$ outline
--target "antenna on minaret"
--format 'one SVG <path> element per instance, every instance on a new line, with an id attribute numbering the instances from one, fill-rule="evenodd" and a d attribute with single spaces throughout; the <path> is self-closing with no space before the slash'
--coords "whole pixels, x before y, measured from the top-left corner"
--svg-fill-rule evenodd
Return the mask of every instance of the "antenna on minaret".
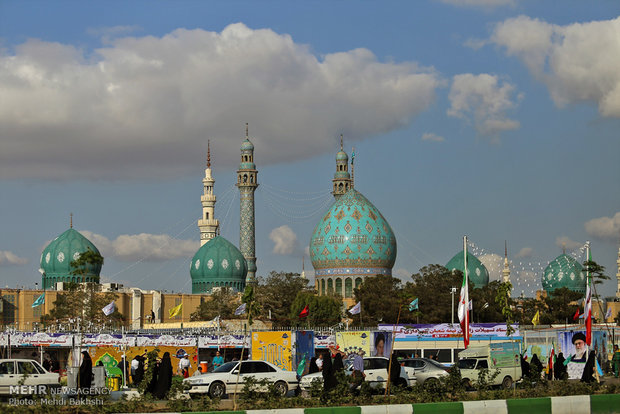
<path id="1" fill-rule="evenodd" d="M 341 151 L 343 151 L 343 134 L 341 134 L 340 137 Z"/>
<path id="2" fill-rule="evenodd" d="M 565 241 L 562 245 L 562 248 L 563 254 L 566 254 L 566 245 Z"/>
<path id="3" fill-rule="evenodd" d="M 70 228 L 74 228 L 73 227 L 72 221 L 73 213 L 70 213 Z"/>
<path id="4" fill-rule="evenodd" d="M 355 149 L 356 148 L 352 147 L 351 162 L 351 188 L 354 188 L 354 163 L 355 153 Z"/>
<path id="5" fill-rule="evenodd" d="M 247 122 L 246 123 L 246 139 L 249 138 L 249 126 Z"/>
<path id="6" fill-rule="evenodd" d="M 505 258 L 507 258 L 507 242 L 505 239 Z"/>
<path id="7" fill-rule="evenodd" d="M 210 140 L 208 140 L 208 146 L 207 163 L 207 168 L 210 168 L 211 166 L 210 149 Z"/>

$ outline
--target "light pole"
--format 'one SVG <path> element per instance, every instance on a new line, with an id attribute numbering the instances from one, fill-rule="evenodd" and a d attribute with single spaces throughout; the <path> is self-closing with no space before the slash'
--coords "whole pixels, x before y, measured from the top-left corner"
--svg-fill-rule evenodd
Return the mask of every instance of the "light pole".
<path id="1" fill-rule="evenodd" d="M 454 322 L 454 298 L 457 288 L 455 287 L 451 287 L 452 306 L 451 319 L 451 323 L 453 326 Z"/>

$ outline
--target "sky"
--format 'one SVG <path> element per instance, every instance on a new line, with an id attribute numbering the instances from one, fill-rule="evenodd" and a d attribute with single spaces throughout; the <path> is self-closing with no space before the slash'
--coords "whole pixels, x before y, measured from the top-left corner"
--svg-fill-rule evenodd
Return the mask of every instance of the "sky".
<path id="1" fill-rule="evenodd" d="M 255 195 L 257 275 L 266 276 L 272 271 L 301 272 L 303 259 L 307 276 L 314 283 L 307 249 L 314 227 L 333 202 L 330 191 L 341 134 L 348 154 L 355 148 L 355 185 L 382 213 L 395 232 L 399 251 L 393 273 L 405 282 L 425 264 L 446 264 L 461 248 L 464 234 L 495 280 L 499 277 L 507 244 L 515 295 L 540 290 L 542 269 L 564 249 L 582 262 L 584 242 L 590 241 L 594 260 L 605 266 L 612 279 L 598 288 L 603 295 L 615 294 L 620 224 L 620 4 L 617 0 L 583 1 L 486 0 L 354 1 L 23 1 L 1 0 L 0 13 L 0 286 L 33 288 L 40 280 L 40 253 L 49 242 L 69 228 L 70 212 L 74 227 L 93 242 L 105 258 L 101 280 L 149 289 L 191 293 L 189 262 L 200 246 L 197 226 L 209 139 L 221 235 L 239 246 L 239 192 L 234 185 L 247 121 L 260 183 Z"/>

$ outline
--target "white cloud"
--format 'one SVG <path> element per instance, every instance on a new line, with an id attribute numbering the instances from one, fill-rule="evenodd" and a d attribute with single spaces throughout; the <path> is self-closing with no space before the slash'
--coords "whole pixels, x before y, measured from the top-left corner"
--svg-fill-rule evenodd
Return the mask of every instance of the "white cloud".
<path id="1" fill-rule="evenodd" d="M 28 260 L 24 258 L 22 258 L 13 253 L 9 251 L 0 251 L 0 266 L 15 265 L 22 265 L 27 264 Z"/>
<path id="2" fill-rule="evenodd" d="M 491 8 L 503 6 L 515 6 L 515 0 L 440 0 L 441 2 L 457 6 L 466 7 L 474 7 Z"/>
<path id="3" fill-rule="evenodd" d="M 533 249 L 530 247 L 524 247 L 519 251 L 515 257 L 516 258 L 524 258 L 531 257 L 533 253 Z"/>
<path id="4" fill-rule="evenodd" d="M 556 245 L 559 247 L 564 248 L 568 251 L 576 250 L 577 249 L 581 247 L 584 243 L 571 240 L 569 237 L 565 236 L 560 236 L 556 238 Z"/>
<path id="5" fill-rule="evenodd" d="M 584 224 L 586 232 L 591 236 L 600 240 L 612 242 L 618 242 L 620 235 L 620 212 L 618 212 L 612 217 L 601 217 L 590 220 Z"/>
<path id="6" fill-rule="evenodd" d="M 434 133 L 428 133 L 428 132 L 423 134 L 421 139 L 424 141 L 438 142 L 442 142 L 445 141 L 445 138 Z"/>
<path id="7" fill-rule="evenodd" d="M 411 277 L 414 273 L 405 268 L 396 268 L 398 269 L 393 269 L 393 276 L 394 276 L 400 279 L 404 282 L 411 282 Z"/>
<path id="8" fill-rule="evenodd" d="M 104 258 L 110 257 L 122 262 L 132 262 L 136 261 L 155 262 L 181 258 L 191 258 L 196 253 L 200 246 L 199 242 L 192 240 L 182 240 L 176 239 L 168 235 L 160 234 L 161 235 L 143 233 L 134 235 L 120 235 L 116 239 L 111 240 L 101 235 L 87 231 L 79 231 L 98 248 Z"/>
<path id="9" fill-rule="evenodd" d="M 289 255 L 297 253 L 299 249 L 297 237 L 294 231 L 287 225 L 284 225 L 279 227 L 275 228 L 270 232 L 269 237 L 274 243 L 273 253 L 283 255 Z"/>
<path id="10" fill-rule="evenodd" d="M 502 256 L 495 254 L 485 254 L 478 257 L 487 269 L 489 273 L 489 281 L 501 280 L 503 267 L 504 267 L 504 259 Z"/>
<path id="11" fill-rule="evenodd" d="M 525 16 L 514 17 L 496 25 L 490 39 L 494 43 L 504 48 L 509 56 L 515 56 L 525 64 L 534 77 L 546 85 L 556 105 L 561 107 L 567 104 L 585 101 L 597 103 L 600 115 L 611 117 L 620 117 L 620 73 L 617 69 L 620 65 L 620 43 L 618 39 L 620 31 L 620 17 L 612 20 L 595 21 L 583 23 L 576 23 L 564 26 L 550 24 L 543 21 Z"/>
<path id="12" fill-rule="evenodd" d="M 149 36 L 116 38 L 94 52 L 81 50 L 71 45 L 31 39 L 11 49 L 0 49 L 0 122 L 3 131 L 0 140 L 0 176 L 4 178 L 122 178 L 176 176 L 195 173 L 196 167 L 204 162 L 207 138 L 211 139 L 212 154 L 220 165 L 238 165 L 240 146 L 244 138 L 244 123 L 249 122 L 251 138 L 256 146 L 255 159 L 259 165 L 311 157 L 335 149 L 340 132 L 351 140 L 362 140 L 405 127 L 434 101 L 436 88 L 443 82 L 434 70 L 420 67 L 414 62 L 379 62 L 371 51 L 361 48 L 317 57 L 304 45 L 295 43 L 291 37 L 268 29 L 253 30 L 238 22 L 218 32 L 178 29 L 162 37 Z"/>
<path id="13" fill-rule="evenodd" d="M 500 83 L 496 75 L 482 74 L 476 75 L 469 73 L 454 76 L 449 95 L 451 106 L 447 111 L 448 115 L 458 117 L 473 123 L 479 134 L 487 136 L 496 136 L 502 132 L 519 128 L 519 122 L 508 118 L 507 112 L 515 107 L 522 98 L 521 94 L 517 95 L 513 100 L 512 96 L 515 89 L 513 85 L 507 82 Z"/>

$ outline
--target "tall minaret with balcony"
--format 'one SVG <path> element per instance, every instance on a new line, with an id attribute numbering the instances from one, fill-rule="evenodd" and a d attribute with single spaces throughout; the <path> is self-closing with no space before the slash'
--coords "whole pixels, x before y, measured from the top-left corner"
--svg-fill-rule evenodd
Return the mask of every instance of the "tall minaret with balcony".
<path id="1" fill-rule="evenodd" d="M 351 177 L 348 170 L 348 155 L 344 152 L 343 147 L 343 138 L 341 134 L 340 141 L 341 146 L 339 152 L 337 153 L 336 158 L 337 170 L 332 181 L 333 183 L 333 189 L 332 193 L 336 201 L 352 187 Z"/>
<path id="2" fill-rule="evenodd" d="M 219 220 L 215 219 L 214 212 L 214 208 L 216 201 L 216 197 L 213 191 L 215 181 L 212 176 L 211 168 L 210 147 L 210 141 L 208 141 L 207 163 L 207 167 L 205 170 L 205 176 L 202 181 L 203 183 L 203 195 L 201 196 L 202 210 L 202 217 L 198 221 L 198 226 L 200 230 L 201 246 L 205 244 L 218 235 L 219 229 Z"/>
<path id="3" fill-rule="evenodd" d="M 504 267 L 502 271 L 502 283 L 506 283 L 510 282 L 510 273 L 509 262 L 507 256 L 507 244 L 505 241 L 505 250 Z"/>
<path id="4" fill-rule="evenodd" d="M 620 298 L 620 246 L 618 250 L 617 269 L 617 275 L 616 273 L 617 281 L 618 285 L 616 295 L 617 298 Z"/>
<path id="5" fill-rule="evenodd" d="M 248 126 L 246 122 L 246 137 L 241 147 L 241 162 L 237 174 L 237 186 L 240 192 L 240 250 L 246 260 L 248 269 L 246 283 L 254 283 L 256 276 L 255 235 L 255 216 L 254 193 L 258 186 L 257 177 L 257 172 L 253 157 L 254 146 L 249 139 Z"/>

